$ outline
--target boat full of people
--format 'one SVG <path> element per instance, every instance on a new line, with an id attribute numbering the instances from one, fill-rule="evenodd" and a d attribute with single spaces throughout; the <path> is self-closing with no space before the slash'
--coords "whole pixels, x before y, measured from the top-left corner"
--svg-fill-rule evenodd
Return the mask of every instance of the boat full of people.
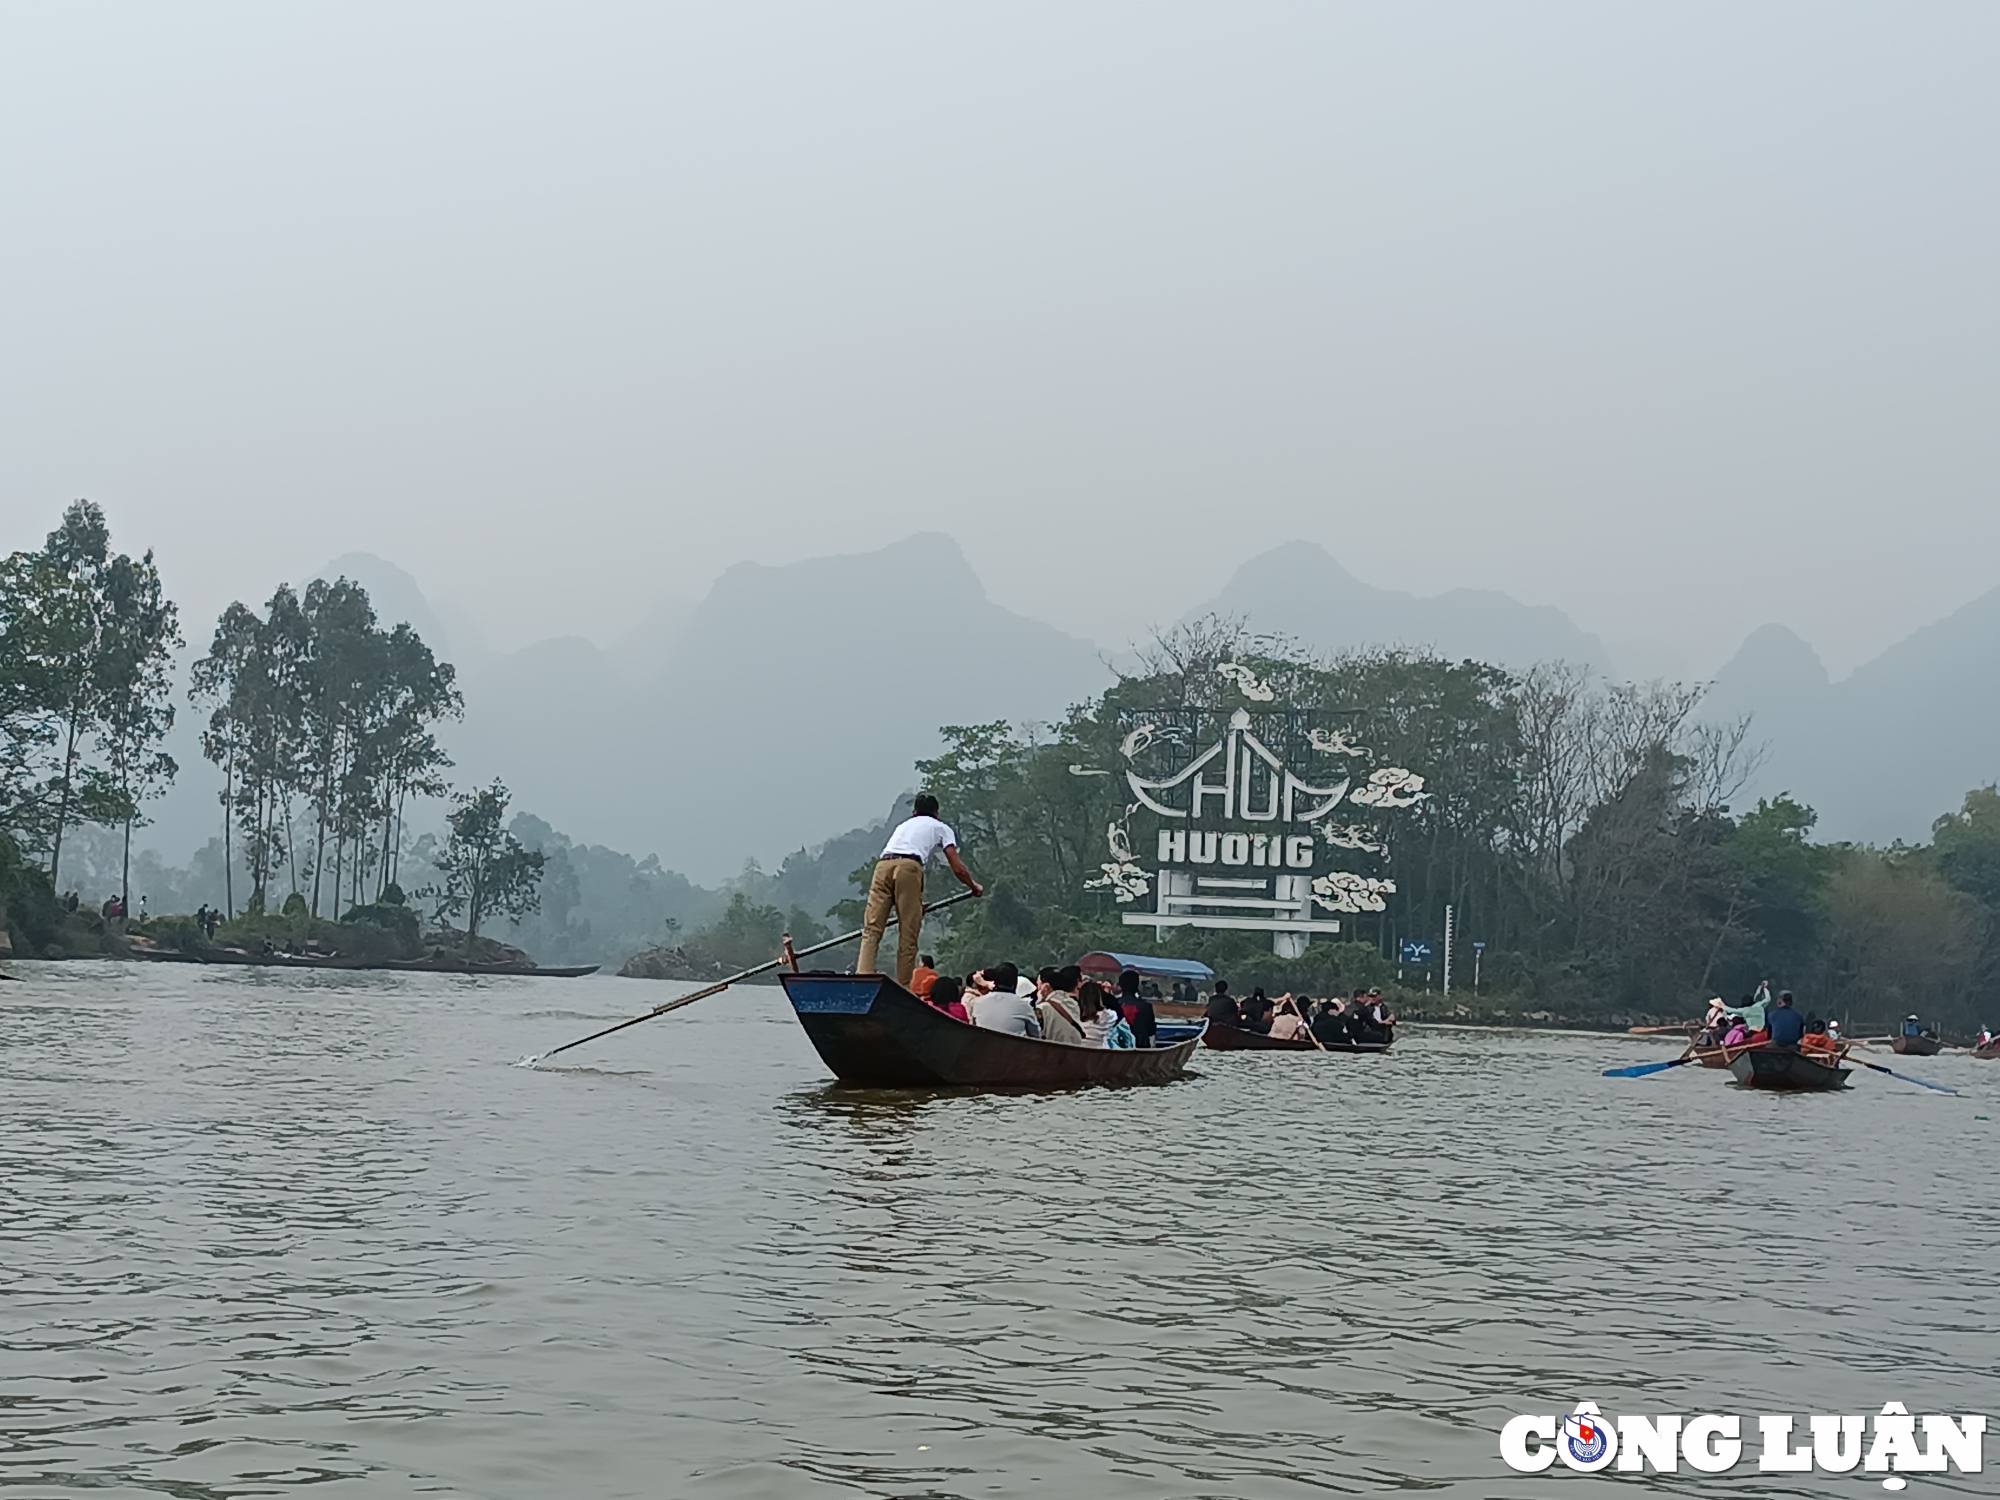
<path id="1" fill-rule="evenodd" d="M 1384 1053 L 1394 1042 L 1394 1017 L 1389 1014 L 1379 989 L 1356 989 L 1351 999 L 1333 998 L 1315 1001 L 1309 995 L 1287 993 L 1272 1001 L 1260 988 L 1240 1000 L 1231 994 L 1225 981 L 1217 981 L 1205 1011 L 1204 1045 L 1216 1050 Z"/>
<path id="2" fill-rule="evenodd" d="M 1767 984 L 1734 1008 L 1715 998 L 1689 1045 L 1690 1058 L 1704 1067 L 1726 1070 L 1744 1087 L 1783 1091 L 1823 1091 L 1844 1087 L 1852 1070 L 1842 1065 L 1851 1044 L 1839 1036 L 1838 1024 L 1800 1013 L 1789 990 L 1772 999 Z"/>
<path id="3" fill-rule="evenodd" d="M 844 1083 L 880 1087 L 1013 1087 L 1042 1089 L 1165 1083 L 1181 1076 L 1200 1034 L 1161 1044 L 1147 1014 L 1135 1005 L 1137 1028 L 1118 998 L 1096 981 L 1083 981 L 1076 966 L 1045 969 L 1031 982 L 1012 964 L 1001 964 L 958 978 L 938 974 L 927 962 L 919 965 L 908 990 L 889 975 L 796 971 L 779 976 L 801 1026 L 829 1069 Z M 1136 998 L 1137 975 L 1124 981 Z"/>

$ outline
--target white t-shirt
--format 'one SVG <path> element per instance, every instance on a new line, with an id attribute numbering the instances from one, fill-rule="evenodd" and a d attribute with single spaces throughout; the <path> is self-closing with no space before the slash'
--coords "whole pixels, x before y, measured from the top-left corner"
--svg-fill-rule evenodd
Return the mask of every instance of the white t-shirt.
<path id="1" fill-rule="evenodd" d="M 882 855 L 911 855 L 927 862 L 938 849 L 956 846 L 958 841 L 952 829 L 937 818 L 926 816 L 913 817 L 900 824 L 891 834 Z"/>

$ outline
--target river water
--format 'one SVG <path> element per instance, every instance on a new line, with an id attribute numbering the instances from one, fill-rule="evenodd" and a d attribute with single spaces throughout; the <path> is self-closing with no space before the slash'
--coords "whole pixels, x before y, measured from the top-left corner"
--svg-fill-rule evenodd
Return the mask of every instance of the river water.
<path id="1" fill-rule="evenodd" d="M 1541 1495 L 1575 1476 L 1516 1477 L 1497 1458 L 1505 1418 L 1596 1399 L 1608 1411 L 1993 1411 L 2000 1405 L 2000 1216 L 1992 1195 L 2000 1063 L 1877 1058 L 1965 1090 L 1957 1099 L 1863 1073 L 1843 1096 L 1758 1096 L 1696 1069 L 1610 1081 L 1601 1068 L 1673 1055 L 1656 1043 L 1575 1035 L 1414 1032 L 1388 1058 L 1203 1054 L 1189 1079 L 1165 1088 L 1049 1096 L 897 1095 L 834 1089 L 774 988 L 743 989 L 566 1056 L 567 1069 L 510 1065 L 673 992 L 641 981 L 310 975 L 84 963 L 21 966 L 0 994 L 0 1489 L 27 1494 L 531 1496 L 1292 1498 L 1418 1488 L 1451 1496 Z M 1758 1476 L 1748 1461 L 1731 1476 L 1628 1480 L 1669 1493 L 1815 1494 L 1874 1481 Z M 1946 1493 L 1993 1493 L 1991 1472 L 1916 1481 Z"/>

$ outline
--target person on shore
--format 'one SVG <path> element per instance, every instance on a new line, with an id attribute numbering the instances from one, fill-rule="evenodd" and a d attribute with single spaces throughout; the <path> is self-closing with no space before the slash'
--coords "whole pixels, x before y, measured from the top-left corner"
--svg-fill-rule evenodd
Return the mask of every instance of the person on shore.
<path id="1" fill-rule="evenodd" d="M 928 998 L 930 988 L 939 977 L 934 958 L 928 954 L 922 954 L 919 958 L 917 966 L 913 973 L 909 988 L 911 992 L 919 998 Z"/>
<path id="2" fill-rule="evenodd" d="M 1061 970 L 1051 966 L 1040 970 L 1036 981 L 1035 1008 L 1044 1039 L 1081 1045 L 1085 1040 L 1080 1004 L 1074 989 L 1080 978 L 1080 971 L 1073 966 Z"/>
<path id="3" fill-rule="evenodd" d="M 937 797 L 924 792 L 913 800 L 913 816 L 897 826 L 887 841 L 872 873 L 864 915 L 863 933 L 855 973 L 878 973 L 878 954 L 892 908 L 898 920 L 896 979 L 907 990 L 916 970 L 922 926 L 924 873 L 930 857 L 941 849 L 953 874 L 975 897 L 983 896 L 983 888 L 973 877 L 959 856 L 955 831 L 940 820 Z"/>
<path id="4" fill-rule="evenodd" d="M 1781 993 L 1766 1015 L 1766 1026 L 1769 1041 L 1772 1046 L 1786 1050 L 1796 1050 L 1805 1034 L 1805 1021 L 1794 1006 L 1792 992 L 1786 991 Z"/>
<path id="5" fill-rule="evenodd" d="M 1119 976 L 1120 1010 L 1135 1038 L 1135 1045 L 1142 1048 L 1154 1047 L 1157 1031 L 1157 1015 L 1152 1001 L 1144 996 L 1141 989 L 1141 977 L 1134 969 L 1124 969 Z"/>
<path id="6" fill-rule="evenodd" d="M 1243 1020 L 1237 1001 L 1230 995 L 1226 980 L 1217 979 L 1212 993 L 1205 1007 L 1204 1018 L 1210 1023 L 1227 1025 L 1241 1029 Z"/>

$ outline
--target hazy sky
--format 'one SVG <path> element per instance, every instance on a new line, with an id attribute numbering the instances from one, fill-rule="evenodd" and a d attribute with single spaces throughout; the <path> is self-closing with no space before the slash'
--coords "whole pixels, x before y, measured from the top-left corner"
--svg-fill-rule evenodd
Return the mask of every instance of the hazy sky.
<path id="1" fill-rule="evenodd" d="M 105 503 L 121 542 L 155 546 L 200 635 L 218 606 L 357 548 L 387 555 L 511 646 L 545 633 L 615 636 L 668 593 L 696 593 L 728 563 L 870 548 L 921 528 L 956 534 L 1000 601 L 1102 640 L 1201 599 L 1243 558 L 1294 535 L 1317 539 L 1365 579 L 1424 592 L 1479 585 L 1562 606 L 1614 644 L 1650 640 L 1667 664 L 1705 671 L 1764 619 L 1793 624 L 1841 669 L 2000 581 L 2000 506 L 1995 506 L 2000 8 L 1991 4 L 1339 5 L 383 5 L 9 5 L 0 20 L 0 545 L 33 543 L 73 495 Z"/>

